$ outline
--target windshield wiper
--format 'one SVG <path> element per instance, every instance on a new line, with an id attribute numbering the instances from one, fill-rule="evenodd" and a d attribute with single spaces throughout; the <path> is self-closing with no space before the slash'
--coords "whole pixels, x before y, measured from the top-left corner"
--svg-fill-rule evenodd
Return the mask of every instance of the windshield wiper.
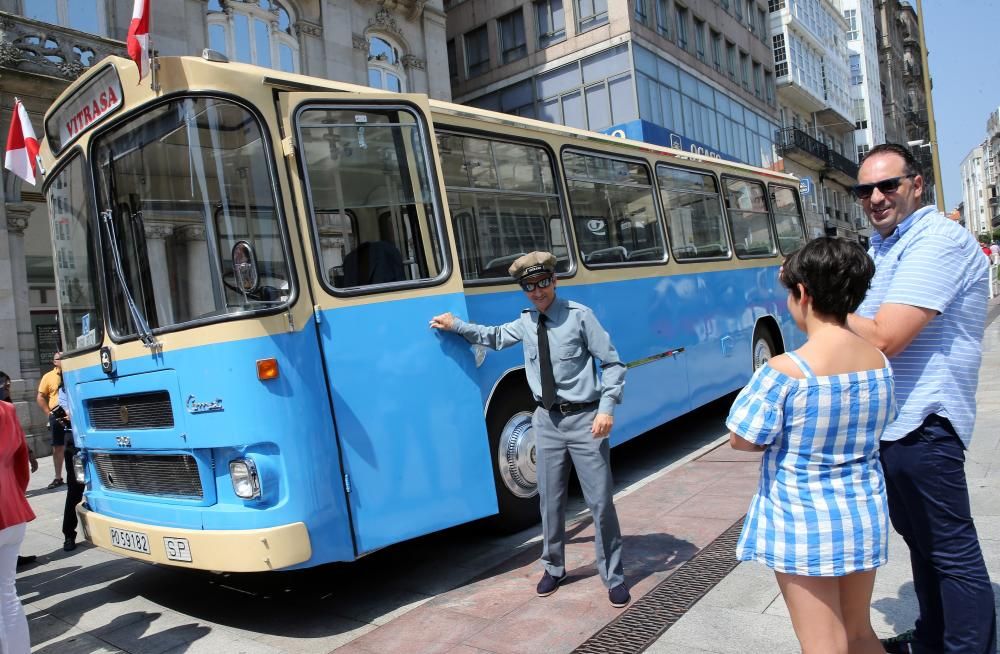
<path id="1" fill-rule="evenodd" d="M 122 289 L 129 311 L 136 326 L 139 337 L 145 347 L 152 349 L 160 349 L 160 344 L 155 338 L 147 323 L 135 302 L 129 289 L 123 268 L 114 226 L 114 217 L 112 209 L 108 209 L 100 214 L 109 242 L 113 260 L 115 275 Z"/>

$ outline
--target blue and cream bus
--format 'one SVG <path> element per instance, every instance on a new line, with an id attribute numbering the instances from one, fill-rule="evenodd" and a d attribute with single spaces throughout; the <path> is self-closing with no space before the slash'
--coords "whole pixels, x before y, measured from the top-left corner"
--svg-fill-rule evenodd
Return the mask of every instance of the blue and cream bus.
<path id="1" fill-rule="evenodd" d="M 611 441 L 618 444 L 743 386 L 756 366 L 798 339 L 776 277 L 781 258 L 804 241 L 796 179 L 780 173 L 483 110 L 228 62 L 208 50 L 203 57 L 159 58 L 158 89 L 138 82 L 132 61 L 110 57 L 73 83 L 46 114 L 43 150 L 65 353 L 62 363 L 81 451 L 74 464 L 87 489 L 79 511 L 87 539 L 101 547 L 146 561 L 219 571 L 263 571 L 350 560 L 399 541 L 488 516 L 509 527 L 527 526 L 538 518 L 530 398 L 520 351 L 486 352 L 427 328 L 430 316 L 448 311 L 486 325 L 512 320 L 527 301 L 505 272 L 513 258 L 535 249 L 557 254 L 560 294 L 593 307 L 631 368 Z"/>

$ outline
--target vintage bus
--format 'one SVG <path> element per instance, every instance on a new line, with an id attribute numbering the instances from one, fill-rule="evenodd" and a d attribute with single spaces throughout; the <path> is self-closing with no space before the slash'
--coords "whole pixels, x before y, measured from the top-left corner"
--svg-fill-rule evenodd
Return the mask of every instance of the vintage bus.
<path id="1" fill-rule="evenodd" d="M 45 116 L 43 150 L 64 346 L 63 366 L 80 452 L 74 464 L 87 489 L 79 511 L 87 540 L 117 553 L 159 563 L 220 571 L 264 571 L 347 561 L 393 543 L 483 517 L 513 528 L 538 520 L 531 410 L 520 348 L 487 353 L 428 327 L 430 316 L 448 311 L 486 325 L 510 321 L 527 301 L 506 271 L 513 258 L 531 250 L 550 250 L 558 256 L 559 293 L 593 307 L 629 366 L 623 404 L 617 409 L 612 443 L 621 443 L 736 389 L 770 356 L 798 343 L 777 276 L 782 256 L 803 244 L 804 231 L 796 179 L 783 174 L 509 115 L 234 63 L 208 50 L 202 57 L 160 57 L 156 86 L 138 81 L 132 61 L 113 57 L 95 66 L 68 88 Z"/>

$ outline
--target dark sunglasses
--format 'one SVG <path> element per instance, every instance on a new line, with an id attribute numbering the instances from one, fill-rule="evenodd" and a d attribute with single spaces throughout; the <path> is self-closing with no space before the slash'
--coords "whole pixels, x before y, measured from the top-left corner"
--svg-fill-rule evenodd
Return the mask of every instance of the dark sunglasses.
<path id="1" fill-rule="evenodd" d="M 865 200 L 870 198 L 876 188 L 883 194 L 893 193 L 898 189 L 904 179 L 915 177 L 914 173 L 886 179 L 870 184 L 859 184 L 852 187 L 852 191 L 856 198 L 860 200 Z"/>
<path id="2" fill-rule="evenodd" d="M 535 282 L 520 282 L 521 288 L 526 292 L 531 292 L 538 288 L 546 288 L 551 285 L 553 280 L 552 276 L 548 276 Z"/>

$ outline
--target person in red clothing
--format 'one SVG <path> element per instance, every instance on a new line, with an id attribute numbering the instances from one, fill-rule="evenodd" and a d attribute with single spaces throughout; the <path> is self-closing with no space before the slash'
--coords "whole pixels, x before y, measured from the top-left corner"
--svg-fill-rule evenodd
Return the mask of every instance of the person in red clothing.
<path id="1" fill-rule="evenodd" d="M 27 522 L 36 518 L 24 495 L 30 477 L 28 446 L 13 405 L 6 402 L 0 402 L 0 640 L 3 644 L 2 651 L 6 654 L 29 654 L 30 642 L 26 617 L 15 587 L 16 565 L 18 552 L 25 535 Z"/>

